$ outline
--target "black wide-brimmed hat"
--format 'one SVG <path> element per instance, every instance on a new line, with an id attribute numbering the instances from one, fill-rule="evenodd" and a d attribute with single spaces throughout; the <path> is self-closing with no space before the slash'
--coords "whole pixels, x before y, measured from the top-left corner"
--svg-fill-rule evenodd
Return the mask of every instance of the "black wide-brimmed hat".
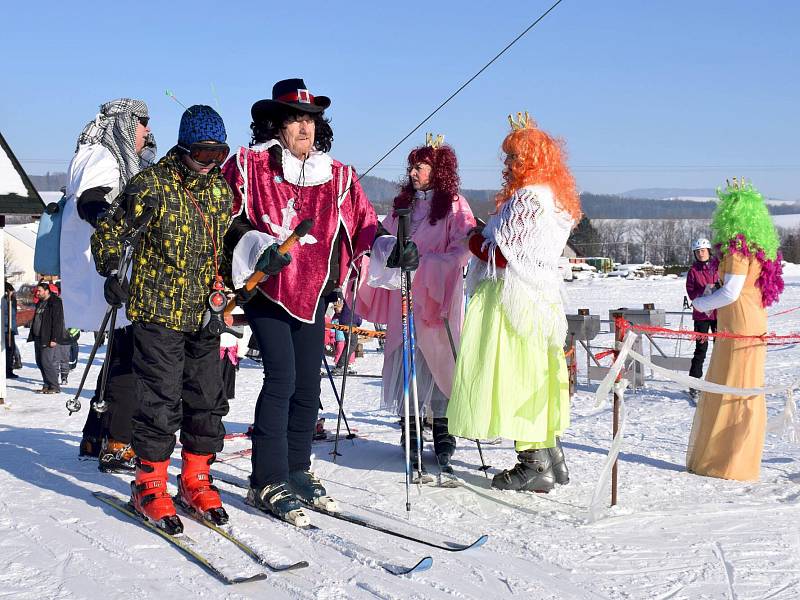
<path id="1" fill-rule="evenodd" d="M 251 114 L 254 121 L 262 121 L 267 119 L 279 109 L 288 108 L 312 114 L 320 113 L 330 106 L 331 102 L 330 98 L 325 96 L 316 96 L 310 93 L 303 79 L 296 78 L 278 81 L 272 88 L 272 98 L 257 101 L 251 108 Z"/>

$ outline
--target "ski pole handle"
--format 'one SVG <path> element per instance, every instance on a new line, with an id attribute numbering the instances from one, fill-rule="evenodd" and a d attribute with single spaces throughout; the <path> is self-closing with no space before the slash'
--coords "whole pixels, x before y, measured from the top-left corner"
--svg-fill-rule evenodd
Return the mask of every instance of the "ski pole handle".
<path id="1" fill-rule="evenodd" d="M 410 222 L 411 208 L 404 208 L 402 209 L 397 209 L 396 211 L 398 218 L 397 241 L 397 248 L 400 253 L 398 256 L 402 256 L 403 251 L 408 240 L 408 234 L 410 230 Z M 407 270 L 400 268 L 404 272 L 408 272 Z"/>
<path id="2" fill-rule="evenodd" d="M 278 248 L 278 253 L 284 255 L 304 236 L 308 234 L 314 223 L 313 219 L 309 218 L 301 221 L 290 235 Z M 251 299 L 259 282 L 264 278 L 265 274 L 263 271 L 255 271 L 248 279 L 243 288 L 239 291 L 240 301 L 248 302 Z M 232 298 L 228 303 L 223 313 L 230 314 L 237 304 L 236 298 Z"/>
<path id="3" fill-rule="evenodd" d="M 400 248 L 404 247 L 408 237 L 409 225 L 411 209 L 409 208 L 396 209 L 398 219 L 397 242 Z"/>

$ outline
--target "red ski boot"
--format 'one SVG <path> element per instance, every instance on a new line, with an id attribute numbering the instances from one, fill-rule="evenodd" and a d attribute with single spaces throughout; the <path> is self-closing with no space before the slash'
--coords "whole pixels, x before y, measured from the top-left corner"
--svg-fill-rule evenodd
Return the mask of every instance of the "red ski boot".
<path id="1" fill-rule="evenodd" d="M 136 479 L 131 484 L 132 493 L 130 502 L 134 510 L 171 535 L 175 535 L 183 532 L 183 525 L 176 513 L 172 499 L 167 490 L 167 471 L 169 460 L 153 462 L 139 458 L 136 461 Z"/>
<path id="2" fill-rule="evenodd" d="M 218 489 L 212 485 L 212 478 L 209 472 L 210 466 L 215 460 L 215 454 L 195 454 L 183 449 L 182 454 L 182 472 L 178 479 L 179 494 L 176 498 L 186 509 L 207 520 L 217 525 L 221 525 L 228 522 L 229 517 L 222 505 Z"/>

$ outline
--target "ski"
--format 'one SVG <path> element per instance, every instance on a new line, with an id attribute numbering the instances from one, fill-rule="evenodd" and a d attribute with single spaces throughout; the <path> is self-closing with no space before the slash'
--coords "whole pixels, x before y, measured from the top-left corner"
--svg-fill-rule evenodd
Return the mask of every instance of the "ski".
<path id="1" fill-rule="evenodd" d="M 449 552 L 460 552 L 480 547 L 489 539 L 484 533 L 471 543 L 465 544 L 449 541 L 442 543 L 435 542 L 401 532 L 397 530 L 384 526 L 354 514 L 346 512 L 330 512 L 309 504 L 304 504 L 308 509 L 327 516 L 375 531 Z M 247 489 L 243 483 L 233 478 L 227 477 L 223 474 L 215 473 L 214 480 L 242 489 Z"/>
<path id="2" fill-rule="evenodd" d="M 93 496 L 122 513 L 140 525 L 159 535 L 177 548 L 222 582 L 229 585 L 262 580 L 267 577 L 267 573 L 260 573 L 247 577 L 231 577 L 227 575 L 214 565 L 209 559 L 204 556 L 200 545 L 191 538 L 185 534 L 171 535 L 139 514 L 130 506 L 129 502 L 118 497 L 103 492 L 95 491 Z"/>
<path id="3" fill-rule="evenodd" d="M 353 377 L 360 378 L 381 379 L 382 375 L 377 374 L 373 375 L 373 374 L 352 373 L 348 373 L 348 378 Z M 337 377 L 341 378 L 344 374 L 338 374 L 332 373 L 332 377 Z M 323 371 L 321 374 L 321 378 L 327 377 L 327 373 Z"/>
<path id="4" fill-rule="evenodd" d="M 294 570 L 308 567 L 309 563 L 304 560 L 293 563 L 281 565 L 274 564 L 262 556 L 261 554 L 239 538 L 234 532 L 231 524 L 218 525 L 198 515 L 195 511 L 185 504 L 180 496 L 176 495 L 174 498 L 175 505 L 180 508 L 183 514 L 220 535 L 234 544 L 247 555 L 257 563 L 262 566 L 273 572 L 281 572 Z"/>
<path id="5" fill-rule="evenodd" d="M 381 525 L 363 518 L 355 514 L 341 511 L 337 512 L 329 512 L 309 504 L 306 504 L 309 509 L 321 514 L 375 531 L 445 551 L 452 552 L 460 552 L 480 547 L 485 544 L 488 539 L 488 535 L 484 534 L 479 537 L 470 544 L 463 544 L 449 541 L 442 543 L 433 542 L 420 537 L 416 537 Z"/>
<path id="6" fill-rule="evenodd" d="M 274 520 L 291 530 L 296 530 L 308 533 L 318 533 L 330 537 L 335 540 L 342 540 L 336 535 L 325 531 L 318 526 L 313 524 L 303 527 L 299 527 L 286 522 L 277 516 L 266 511 L 261 511 L 247 503 L 244 498 L 238 496 L 234 496 L 237 500 L 248 512 L 261 516 L 265 516 Z M 425 556 L 412 566 L 408 567 L 394 564 L 381 560 L 375 560 L 384 570 L 394 575 L 406 575 L 423 572 L 429 570 L 433 564 L 433 559 L 429 556 Z M 224 482 L 241 489 L 243 485 L 234 481 L 226 481 L 214 475 L 215 480 Z M 353 548 L 357 546 L 349 541 L 346 542 L 348 548 Z M 374 552 L 365 548 L 361 550 L 365 554 L 371 554 Z M 336 544 L 331 547 L 338 551 L 342 551 L 339 546 Z"/>

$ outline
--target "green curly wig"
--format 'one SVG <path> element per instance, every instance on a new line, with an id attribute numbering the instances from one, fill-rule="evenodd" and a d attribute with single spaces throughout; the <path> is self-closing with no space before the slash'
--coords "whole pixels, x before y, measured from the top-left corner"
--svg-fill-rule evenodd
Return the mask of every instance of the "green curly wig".
<path id="1" fill-rule="evenodd" d="M 744 184 L 739 187 L 727 187 L 724 191 L 718 187 L 717 192 L 720 202 L 714 213 L 711 227 L 714 246 L 720 248 L 723 255 L 728 253 L 732 241 L 744 238 L 752 250 L 761 249 L 768 260 L 776 260 L 779 244 L 779 239 L 766 205 L 762 196 L 751 184 Z"/>

